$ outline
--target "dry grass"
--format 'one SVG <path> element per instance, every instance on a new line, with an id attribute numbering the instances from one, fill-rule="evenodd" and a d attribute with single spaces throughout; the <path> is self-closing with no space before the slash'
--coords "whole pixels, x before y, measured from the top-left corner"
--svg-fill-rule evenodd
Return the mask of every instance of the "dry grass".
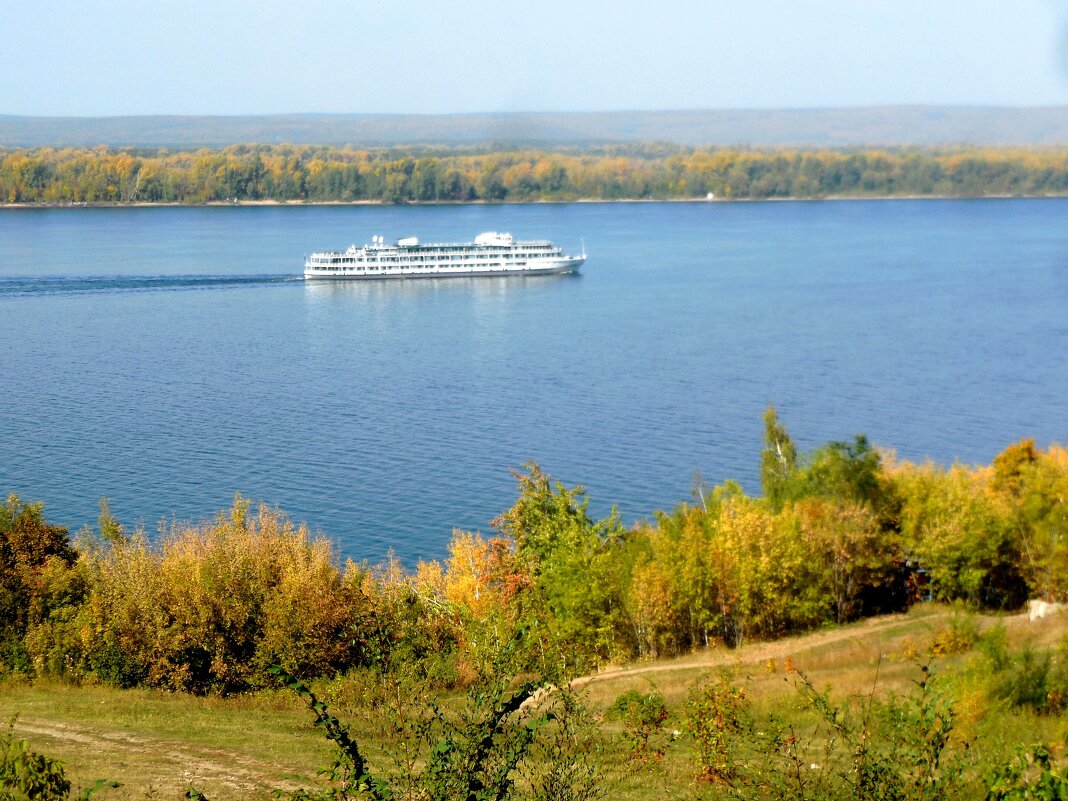
<path id="1" fill-rule="evenodd" d="M 210 699 L 146 690 L 118 690 L 106 687 L 79 687 L 40 683 L 6 685 L 0 703 L 0 714 L 5 720 L 17 715 L 14 731 L 35 749 L 63 760 L 74 786 L 86 786 L 100 778 L 119 781 L 122 787 L 101 792 L 93 798 L 180 798 L 188 787 L 195 786 L 213 799 L 250 799 L 267 797 L 273 788 L 313 784 L 316 771 L 326 760 L 330 749 L 311 728 L 306 715 L 294 704 L 251 703 L 246 699 Z"/>
<path id="2" fill-rule="evenodd" d="M 1056 647 L 1068 634 L 1068 612 L 1042 622 L 1029 624 L 1025 616 L 970 615 L 941 605 L 931 604 L 914 608 L 909 614 L 885 617 L 771 643 L 753 643 L 735 650 L 715 649 L 674 660 L 639 665 L 595 677 L 587 685 L 588 698 L 593 706 L 603 710 L 625 691 L 661 692 L 674 710 L 666 728 L 684 729 L 681 707 L 696 680 L 725 671 L 746 685 L 758 720 L 774 715 L 791 721 L 810 736 L 817 730 L 817 718 L 799 693 L 797 671 L 803 671 L 818 691 L 828 691 L 837 703 L 860 701 L 862 706 L 870 696 L 885 697 L 912 693 L 924 676 L 921 666 L 931 660 L 930 647 L 952 627 L 985 629 L 1002 625 L 1012 646 Z M 967 749 L 980 765 L 1007 758 L 1014 744 L 1068 743 L 1068 718 L 1041 715 L 1025 710 L 1012 710 L 988 697 L 980 654 L 971 649 L 933 657 L 932 668 L 951 684 L 957 716 L 954 747 Z M 662 765 L 631 772 L 620 783 L 618 798 L 637 799 L 681 796 L 692 790 L 695 770 L 684 734 L 679 747 L 670 749 Z M 620 729 L 618 724 L 607 723 L 607 729 Z M 817 751 L 824 743 L 816 741 L 813 746 Z"/>
<path id="3" fill-rule="evenodd" d="M 848 675 L 859 674 L 864 666 L 872 667 L 899 654 L 903 641 L 910 639 L 928 644 L 937 631 L 950 620 L 952 612 L 944 606 L 924 605 L 905 615 L 895 615 L 869 619 L 852 624 L 770 642 L 753 642 L 733 650 L 719 646 L 679 658 L 639 664 L 604 672 L 587 678 L 586 683 L 591 702 L 608 706 L 619 694 L 632 689 L 647 693 L 655 687 L 671 705 L 683 700 L 698 675 L 726 670 L 740 677 L 750 677 L 770 687 L 780 685 L 789 665 L 817 676 L 842 668 Z"/>

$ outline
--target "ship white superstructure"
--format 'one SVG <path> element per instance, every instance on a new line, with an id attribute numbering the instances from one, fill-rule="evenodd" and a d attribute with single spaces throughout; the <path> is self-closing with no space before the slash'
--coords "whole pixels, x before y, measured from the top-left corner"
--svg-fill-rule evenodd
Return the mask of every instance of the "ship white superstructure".
<path id="1" fill-rule="evenodd" d="M 381 236 L 373 236 L 372 243 L 358 247 L 353 245 L 346 250 L 315 252 L 305 257 L 304 278 L 355 279 L 419 278 L 557 274 L 577 272 L 586 259 L 584 247 L 581 255 L 566 255 L 561 248 L 548 241 L 517 241 L 508 233 L 489 232 L 481 234 L 471 243 L 421 243 L 414 237 L 400 239 L 394 244 L 386 244 Z"/>

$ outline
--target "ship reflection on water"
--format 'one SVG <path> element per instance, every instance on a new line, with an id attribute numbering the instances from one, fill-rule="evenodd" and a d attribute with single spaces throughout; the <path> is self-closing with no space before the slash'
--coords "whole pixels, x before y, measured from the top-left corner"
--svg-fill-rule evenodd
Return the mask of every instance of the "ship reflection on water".
<path id="1" fill-rule="evenodd" d="M 335 300 L 372 301 L 433 296 L 453 296 L 457 294 L 467 295 L 477 298 L 504 298 L 519 292 L 527 291 L 533 286 L 540 286 L 561 281 L 581 281 L 582 274 L 577 272 L 568 274 L 528 276 L 423 278 L 375 280 L 305 280 L 305 295 L 310 300 Z"/>

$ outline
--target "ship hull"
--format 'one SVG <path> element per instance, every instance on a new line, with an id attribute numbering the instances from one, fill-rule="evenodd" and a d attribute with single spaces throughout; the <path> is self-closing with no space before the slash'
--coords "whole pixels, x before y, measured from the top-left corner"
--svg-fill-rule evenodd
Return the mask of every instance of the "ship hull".
<path id="1" fill-rule="evenodd" d="M 578 273 L 586 258 L 576 256 L 541 260 L 535 263 L 528 263 L 522 267 L 502 264 L 488 264 L 423 268 L 417 270 L 405 267 L 387 268 L 371 272 L 357 269 L 323 269 L 305 265 L 304 279 L 315 280 L 370 280 L 477 277 L 531 276 Z"/>

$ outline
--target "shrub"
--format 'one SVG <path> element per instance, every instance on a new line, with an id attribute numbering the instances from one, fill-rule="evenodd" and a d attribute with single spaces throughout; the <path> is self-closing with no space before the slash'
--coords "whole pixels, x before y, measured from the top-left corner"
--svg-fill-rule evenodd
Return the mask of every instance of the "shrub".
<path id="1" fill-rule="evenodd" d="M 642 694 L 632 689 L 620 695 L 608 710 L 609 714 L 620 718 L 624 725 L 624 738 L 629 746 L 632 758 L 643 764 L 651 760 L 660 761 L 664 755 L 664 745 L 660 736 L 668 716 L 668 712 L 663 696 L 657 692 Z"/>
<path id="2" fill-rule="evenodd" d="M 1068 640 L 1062 642 L 1055 652 L 1045 649 L 1037 649 L 1028 644 L 1015 651 L 1009 648 L 1004 627 L 1000 626 L 985 634 L 978 645 L 986 658 L 990 674 L 990 694 L 1014 707 L 1027 707 L 1039 713 L 1056 713 L 1064 709 L 1068 700 Z"/>
<path id="3" fill-rule="evenodd" d="M 938 632 L 931 645 L 931 654 L 936 655 L 959 653 L 969 651 L 979 642 L 980 638 L 978 623 L 974 615 L 957 611 L 951 616 L 948 625 Z"/>
<path id="4" fill-rule="evenodd" d="M 1010 654 L 1002 670 L 996 672 L 993 678 L 993 694 L 1015 707 L 1029 707 L 1039 713 L 1055 713 L 1063 709 L 1068 698 L 1068 674 L 1062 660 L 1055 660 L 1053 654 L 1047 650 L 1038 650 L 1028 646 L 1014 654 Z"/>
<path id="5" fill-rule="evenodd" d="M 1008 637 L 1004 623 L 1000 623 L 990 628 L 982 634 L 978 641 L 977 646 L 979 650 L 987 659 L 990 667 L 995 673 L 1003 671 L 1008 665 L 1010 660 Z"/>
<path id="6" fill-rule="evenodd" d="M 355 641 L 350 629 L 360 599 L 353 585 L 343 579 L 328 541 L 311 538 L 305 526 L 295 527 L 281 512 L 263 506 L 252 516 L 248 502 L 238 497 L 228 517 L 221 516 L 211 525 L 171 528 L 153 545 L 141 534 L 112 542 L 88 558 L 93 592 L 80 620 L 83 650 L 80 655 L 83 670 L 121 684 L 145 683 L 169 689 L 230 692 L 263 685 L 266 666 L 278 662 L 295 675 L 309 677 L 344 669 L 356 661 Z"/>
<path id="7" fill-rule="evenodd" d="M 32 672 L 32 659 L 22 639 L 32 627 L 48 621 L 61 607 L 81 602 L 81 587 L 68 582 L 67 576 L 76 560 L 76 553 L 69 541 L 67 528 L 50 524 L 45 519 L 42 504 L 25 504 L 15 495 L 10 495 L 5 503 L 0 505 L 0 665 L 17 672 Z"/>
<path id="8" fill-rule="evenodd" d="M 732 781 L 738 768 L 734 756 L 739 736 L 748 729 L 751 707 L 743 688 L 734 687 L 724 676 L 715 681 L 700 684 L 692 690 L 686 705 L 686 727 L 693 737 L 697 747 L 701 780 L 716 783 Z"/>
<path id="9" fill-rule="evenodd" d="M 0 735 L 0 801 L 67 801 L 71 796 L 71 783 L 66 777 L 63 764 L 59 761 L 32 750 L 26 741 L 14 737 L 13 722 Z M 77 794 L 78 801 L 87 801 L 95 791 L 105 787 L 119 787 L 118 783 L 99 780 Z"/>
<path id="10" fill-rule="evenodd" d="M 1030 749 L 1017 745 L 1013 756 L 1005 763 L 994 768 L 987 776 L 987 801 L 1060 801 L 1068 797 L 1068 767 L 1055 767 L 1050 749 L 1044 746 L 1034 746 Z"/>
<path id="11" fill-rule="evenodd" d="M 879 702 L 872 696 L 839 703 L 819 691 L 799 672 L 797 686 L 803 709 L 816 718 L 812 728 L 792 725 L 775 717 L 757 722 L 742 691 L 724 679 L 696 687 L 689 704 L 690 728 L 697 740 L 703 779 L 714 783 L 725 797 L 752 799 L 850 799 L 854 801 L 940 801 L 964 789 L 966 777 L 964 761 L 967 750 L 950 747 L 956 720 L 951 697 L 935 684 L 925 669 L 916 693 Z"/>
<path id="12" fill-rule="evenodd" d="M 604 780 L 597 768 L 598 733 L 587 711 L 570 691 L 554 694 L 546 714 L 550 721 L 539 733 L 530 750 L 530 758 L 520 763 L 520 770 L 525 781 L 529 785 L 531 801 L 592 801 L 607 794 Z"/>
<path id="13" fill-rule="evenodd" d="M 5 800 L 30 799 L 37 801 L 57 801 L 68 798 L 71 787 L 60 762 L 31 750 L 26 741 L 14 737 L 12 724 L 0 736 L 0 798 Z"/>

